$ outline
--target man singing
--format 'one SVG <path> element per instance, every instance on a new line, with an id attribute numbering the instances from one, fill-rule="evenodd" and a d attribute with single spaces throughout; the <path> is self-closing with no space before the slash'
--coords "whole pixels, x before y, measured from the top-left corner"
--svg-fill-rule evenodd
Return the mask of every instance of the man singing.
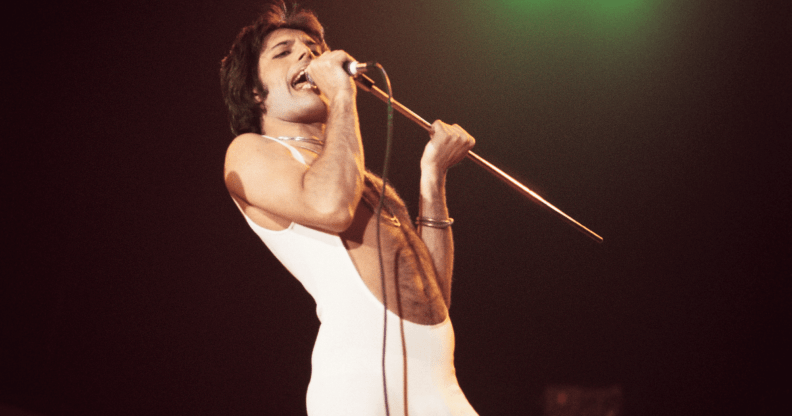
<path id="1" fill-rule="evenodd" d="M 221 82 L 235 138 L 227 150 L 224 174 L 228 191 L 251 228 L 314 298 L 321 323 L 312 355 L 312 375 L 306 396 L 308 416 L 439 415 L 467 416 L 476 414 L 458 385 L 453 360 L 454 334 L 449 317 L 453 260 L 452 230 L 445 199 L 446 170 L 465 157 L 475 140 L 459 126 L 435 121 L 421 160 L 419 214 L 414 228 L 403 201 L 390 186 L 384 192 L 382 180 L 366 171 L 356 105 L 356 85 L 341 65 L 354 59 L 341 50 L 330 51 L 325 42 L 323 28 L 312 12 L 279 4 L 241 31 L 221 66 Z M 386 195 L 381 215 L 374 215 L 382 192 Z"/>

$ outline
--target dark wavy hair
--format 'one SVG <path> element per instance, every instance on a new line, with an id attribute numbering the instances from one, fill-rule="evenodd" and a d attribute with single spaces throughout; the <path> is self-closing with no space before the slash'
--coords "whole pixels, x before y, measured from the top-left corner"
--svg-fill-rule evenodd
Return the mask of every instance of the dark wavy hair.
<path id="1" fill-rule="evenodd" d="M 284 1 L 279 1 L 268 6 L 266 11 L 252 24 L 241 29 L 228 54 L 221 62 L 220 77 L 223 96 L 229 111 L 229 118 L 232 134 L 237 135 L 250 132 L 262 135 L 261 116 L 266 110 L 263 105 L 256 101 L 254 90 L 259 92 L 262 100 L 266 99 L 268 92 L 258 76 L 258 63 L 265 37 L 270 33 L 278 29 L 294 29 L 303 31 L 321 46 L 323 51 L 328 50 L 324 37 L 324 29 L 313 12 L 293 4 L 291 8 L 287 7 Z"/>

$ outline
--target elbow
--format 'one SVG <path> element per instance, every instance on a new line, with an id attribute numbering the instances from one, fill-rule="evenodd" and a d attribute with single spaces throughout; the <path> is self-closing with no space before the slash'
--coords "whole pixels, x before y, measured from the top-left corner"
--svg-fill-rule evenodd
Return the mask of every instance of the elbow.
<path id="1" fill-rule="evenodd" d="M 344 205 L 342 206 L 333 206 L 321 208 L 317 210 L 317 216 L 319 224 L 324 230 L 337 234 L 345 231 L 353 224 L 355 208 L 348 205 Z"/>
<path id="2" fill-rule="evenodd" d="M 327 190 L 320 195 L 316 195 L 309 199 L 308 207 L 315 224 L 325 230 L 334 233 L 341 233 L 345 231 L 352 225 L 361 196 L 359 192 L 352 192 L 341 190 Z"/>
<path id="3" fill-rule="evenodd" d="M 337 215 L 327 222 L 328 229 L 334 233 L 339 234 L 347 230 L 352 224 L 354 217 L 351 215 Z"/>

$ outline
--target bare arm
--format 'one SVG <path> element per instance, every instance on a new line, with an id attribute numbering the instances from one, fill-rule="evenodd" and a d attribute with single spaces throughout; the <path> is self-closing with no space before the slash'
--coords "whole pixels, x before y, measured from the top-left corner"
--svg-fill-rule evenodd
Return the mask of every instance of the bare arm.
<path id="1" fill-rule="evenodd" d="M 462 160 L 475 143 L 475 139 L 457 125 L 450 126 L 438 120 L 434 122 L 430 141 L 427 145 L 421 160 L 420 198 L 419 205 L 419 216 L 439 220 L 445 220 L 449 218 L 445 194 L 445 183 L 447 169 Z M 430 252 L 438 277 L 438 282 L 447 307 L 450 307 L 454 252 L 453 236 L 451 227 L 439 228 L 418 225 L 418 232 Z"/>
<path id="2" fill-rule="evenodd" d="M 227 186 L 233 197 L 247 205 L 242 208 L 256 221 L 258 216 L 277 224 L 295 222 L 333 232 L 341 232 L 349 226 L 362 191 L 364 172 L 363 152 L 358 123 L 354 82 L 342 71 L 340 62 L 348 58 L 341 50 L 322 55 L 312 62 L 308 70 L 327 100 L 328 112 L 324 135 L 325 145 L 320 155 L 306 165 L 296 161 L 285 147 L 254 134 L 240 135 L 230 146 L 227 153 L 225 174 Z"/>

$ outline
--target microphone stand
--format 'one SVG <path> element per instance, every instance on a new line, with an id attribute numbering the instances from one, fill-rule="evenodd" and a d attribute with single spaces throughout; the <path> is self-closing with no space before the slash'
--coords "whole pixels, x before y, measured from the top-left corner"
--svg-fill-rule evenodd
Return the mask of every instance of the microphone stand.
<path id="1" fill-rule="evenodd" d="M 603 238 L 566 214 L 557 208 L 533 191 L 492 164 L 471 151 L 469 151 L 466 157 L 495 176 L 520 193 L 545 207 L 582 233 L 599 243 L 603 243 Z M 354 79 L 359 87 L 385 102 L 388 103 L 388 95 L 380 89 L 374 85 L 374 81 L 362 74 L 357 74 Z M 403 105 L 395 100 L 391 98 L 391 104 L 393 108 L 429 132 L 433 131 L 432 130 L 431 124 Z"/>

